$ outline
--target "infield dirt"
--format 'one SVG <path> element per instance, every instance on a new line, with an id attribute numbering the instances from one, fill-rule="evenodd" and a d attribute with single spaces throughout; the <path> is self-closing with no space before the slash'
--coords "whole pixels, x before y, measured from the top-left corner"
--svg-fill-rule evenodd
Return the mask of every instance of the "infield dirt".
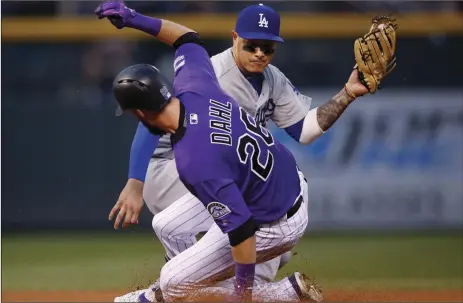
<path id="1" fill-rule="evenodd" d="M 445 302 L 463 302 L 463 290 L 438 290 L 434 291 L 426 290 L 369 290 L 325 290 L 325 302 Z M 2 302 L 112 302 L 116 296 L 122 295 L 125 291 L 71 291 L 8 291 L 2 292 Z"/>

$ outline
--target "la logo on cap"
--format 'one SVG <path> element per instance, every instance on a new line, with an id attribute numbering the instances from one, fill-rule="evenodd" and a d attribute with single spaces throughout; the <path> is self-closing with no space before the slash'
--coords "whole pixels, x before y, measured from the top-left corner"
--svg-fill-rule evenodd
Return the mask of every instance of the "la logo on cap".
<path id="1" fill-rule="evenodd" d="M 260 16 L 259 27 L 263 27 L 268 28 L 268 22 L 265 17 L 263 13 L 260 13 L 259 16 Z"/>

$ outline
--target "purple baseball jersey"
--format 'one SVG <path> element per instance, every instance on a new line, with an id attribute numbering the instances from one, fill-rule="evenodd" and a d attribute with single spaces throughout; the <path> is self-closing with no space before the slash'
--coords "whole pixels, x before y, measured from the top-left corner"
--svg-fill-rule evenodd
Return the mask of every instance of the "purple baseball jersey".
<path id="1" fill-rule="evenodd" d="M 238 227 L 252 217 L 258 224 L 269 223 L 284 216 L 295 202 L 301 192 L 296 163 L 294 157 L 283 145 L 276 141 L 268 130 L 256 124 L 255 120 L 229 96 L 224 93 L 219 84 L 209 57 L 205 49 L 199 45 L 188 42 L 177 49 L 174 64 L 175 75 L 174 84 L 174 93 L 185 106 L 185 128 L 175 135 L 173 146 L 179 178 L 185 185 L 206 207 L 222 231 L 227 233 Z"/>

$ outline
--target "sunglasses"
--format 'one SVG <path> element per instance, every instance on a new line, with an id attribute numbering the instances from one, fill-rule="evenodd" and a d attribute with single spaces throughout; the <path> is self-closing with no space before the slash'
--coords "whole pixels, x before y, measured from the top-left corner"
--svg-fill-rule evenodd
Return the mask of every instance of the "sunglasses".
<path id="1" fill-rule="evenodd" d="M 251 42 L 247 42 L 247 43 L 243 45 L 243 50 L 248 52 L 255 53 L 257 48 L 258 48 L 266 55 L 270 55 L 274 53 L 275 51 L 275 46 L 274 44 L 262 43 Z"/>

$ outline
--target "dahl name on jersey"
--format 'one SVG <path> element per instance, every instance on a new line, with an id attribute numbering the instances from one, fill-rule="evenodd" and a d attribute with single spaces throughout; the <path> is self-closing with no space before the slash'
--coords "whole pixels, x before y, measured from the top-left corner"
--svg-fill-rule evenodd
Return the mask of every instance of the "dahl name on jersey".
<path id="1" fill-rule="evenodd" d="M 212 99 L 210 99 L 209 104 L 209 115 L 210 119 L 209 122 L 209 126 L 212 130 L 210 136 L 210 140 L 212 144 L 220 144 L 225 145 L 232 146 L 232 132 L 231 128 L 232 124 L 232 105 L 229 101 L 225 104 L 219 102 Z"/>

